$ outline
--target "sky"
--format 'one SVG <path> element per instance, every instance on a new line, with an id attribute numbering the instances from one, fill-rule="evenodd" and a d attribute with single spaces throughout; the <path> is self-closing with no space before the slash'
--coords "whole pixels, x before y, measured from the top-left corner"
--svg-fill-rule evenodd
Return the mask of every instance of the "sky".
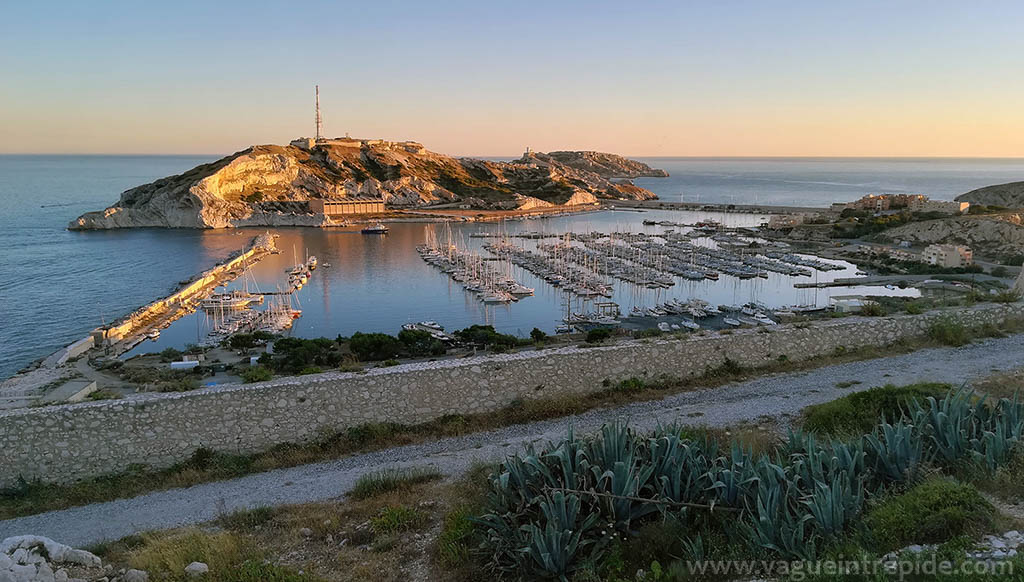
<path id="1" fill-rule="evenodd" d="M 147 2 L 77 1 L 24 2 L 0 1 L 0 153 L 226 154 L 259 143 L 282 143 L 314 132 L 313 87 L 319 83 L 326 135 L 422 141 L 430 150 L 456 155 L 513 156 L 525 150 L 590 149 L 636 156 L 919 156 L 1024 157 L 1024 2 L 813 1 L 535 2 L 444 1 L 273 2 Z"/>

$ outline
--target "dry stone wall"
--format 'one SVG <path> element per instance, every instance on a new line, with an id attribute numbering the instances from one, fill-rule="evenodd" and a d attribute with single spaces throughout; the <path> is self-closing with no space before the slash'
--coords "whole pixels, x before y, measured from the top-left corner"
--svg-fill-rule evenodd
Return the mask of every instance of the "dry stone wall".
<path id="1" fill-rule="evenodd" d="M 165 467 L 188 457 L 199 447 L 234 453 L 254 453 L 285 442 L 307 442 L 352 426 L 373 422 L 420 423 L 445 415 L 491 412 L 518 400 L 582 394 L 602 390 L 605 380 L 616 382 L 633 376 L 687 378 L 722 364 L 727 358 L 743 366 L 760 366 L 782 359 L 797 361 L 868 346 L 881 346 L 926 334 L 934 320 L 945 317 L 966 325 L 995 324 L 1024 317 L 1024 305 L 989 305 L 920 315 L 877 318 L 857 317 L 823 321 L 804 326 L 792 325 L 693 336 L 683 339 L 645 340 L 591 348 L 572 347 L 378 368 L 362 373 L 329 373 L 281 379 L 263 383 L 204 389 L 186 393 L 140 395 L 129 399 L 0 412 L 0 487 L 13 485 L 19 477 L 63 482 L 124 471 L 134 466 Z"/>

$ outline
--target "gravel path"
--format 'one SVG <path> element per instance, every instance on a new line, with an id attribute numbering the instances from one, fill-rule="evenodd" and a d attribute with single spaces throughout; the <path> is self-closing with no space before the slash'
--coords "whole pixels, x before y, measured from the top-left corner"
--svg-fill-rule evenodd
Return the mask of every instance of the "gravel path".
<path id="1" fill-rule="evenodd" d="M 808 405 L 832 400 L 850 392 L 888 383 L 900 385 L 921 381 L 962 382 L 1019 366 L 1024 356 L 1024 334 L 1004 338 L 987 340 L 959 348 L 937 348 L 878 359 L 827 366 L 806 372 L 778 374 L 716 388 L 684 393 L 654 401 L 640 402 L 612 409 L 598 409 L 574 417 L 507 427 L 497 430 L 357 455 L 337 460 L 256 474 L 236 479 L 147 494 L 137 497 L 0 521 L 0 538 L 23 534 L 43 535 L 77 547 L 145 531 L 199 523 L 213 519 L 218 513 L 243 508 L 321 501 L 339 497 L 351 488 L 361 474 L 383 468 L 431 464 L 447 475 L 457 475 L 479 460 L 498 460 L 529 442 L 553 440 L 562 437 L 569 422 L 580 432 L 589 432 L 616 418 L 626 418 L 635 428 L 648 428 L 675 421 L 690 425 L 725 426 L 769 416 L 784 421 Z M 857 380 L 862 383 L 846 389 L 836 388 L 837 383 Z"/>

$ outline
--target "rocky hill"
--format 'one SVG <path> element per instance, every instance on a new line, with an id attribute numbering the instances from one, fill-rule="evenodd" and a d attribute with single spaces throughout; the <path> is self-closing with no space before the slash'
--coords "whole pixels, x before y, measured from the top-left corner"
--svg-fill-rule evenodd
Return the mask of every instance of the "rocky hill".
<path id="1" fill-rule="evenodd" d="M 1020 181 L 984 187 L 966 193 L 956 197 L 956 201 L 968 202 L 973 205 L 998 206 L 1014 209 L 1024 208 L 1024 181 Z"/>
<path id="2" fill-rule="evenodd" d="M 448 202 L 462 202 L 481 209 L 508 209 L 588 203 L 603 199 L 651 199 L 657 196 L 623 178 L 668 175 L 641 163 L 614 155 L 592 152 L 530 153 L 510 163 L 468 158 L 455 158 L 426 150 L 419 143 L 376 140 L 334 139 L 315 144 L 308 140 L 297 140 L 288 146 L 266 145 L 254 146 L 209 164 L 123 192 L 118 203 L 102 211 L 86 213 L 68 225 L 72 229 L 102 229 L 144 227 L 223 228 L 244 226 L 323 225 L 323 217 L 310 213 L 306 202 L 312 199 L 363 196 L 383 197 L 389 208 L 408 208 Z"/>
<path id="3" fill-rule="evenodd" d="M 997 215 L 965 216 L 943 219 L 913 222 L 885 231 L 883 237 L 892 240 L 905 240 L 917 244 L 947 243 L 952 244 L 961 244 L 971 247 L 976 253 L 990 257 L 1004 257 L 1024 253 L 1024 228 L 1021 214 L 999 214 Z"/>
<path id="4" fill-rule="evenodd" d="M 518 162 L 523 163 L 533 162 L 538 163 L 558 163 L 579 170 L 597 174 L 606 178 L 666 177 L 668 173 L 660 169 L 654 169 L 644 163 L 613 154 L 591 151 L 554 151 L 546 154 L 542 153 L 528 152 Z"/>

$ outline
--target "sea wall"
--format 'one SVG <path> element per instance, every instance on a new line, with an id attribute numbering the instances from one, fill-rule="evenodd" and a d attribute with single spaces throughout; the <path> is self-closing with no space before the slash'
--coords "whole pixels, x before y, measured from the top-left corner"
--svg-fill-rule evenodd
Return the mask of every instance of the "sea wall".
<path id="1" fill-rule="evenodd" d="M 1024 305 L 985 305 L 913 316 L 841 318 L 804 325 L 792 325 L 690 336 L 684 339 L 633 341 L 602 347 L 572 347 L 376 368 L 363 373 L 332 373 L 288 378 L 257 384 L 205 389 L 186 393 L 141 395 L 129 399 L 0 412 L 0 487 L 12 485 L 19 477 L 61 482 L 123 471 L 134 466 L 164 467 L 187 458 L 199 447 L 238 453 L 254 453 L 280 443 L 309 441 L 351 426 L 372 422 L 421 423 L 446 414 L 491 412 L 516 400 L 582 394 L 602 390 L 605 380 L 613 382 L 634 376 L 684 378 L 699 375 L 729 359 L 744 366 L 760 366 L 782 359 L 797 361 L 868 346 L 881 346 L 926 334 L 933 321 L 943 317 L 967 325 L 994 324 L 1024 318 Z"/>

